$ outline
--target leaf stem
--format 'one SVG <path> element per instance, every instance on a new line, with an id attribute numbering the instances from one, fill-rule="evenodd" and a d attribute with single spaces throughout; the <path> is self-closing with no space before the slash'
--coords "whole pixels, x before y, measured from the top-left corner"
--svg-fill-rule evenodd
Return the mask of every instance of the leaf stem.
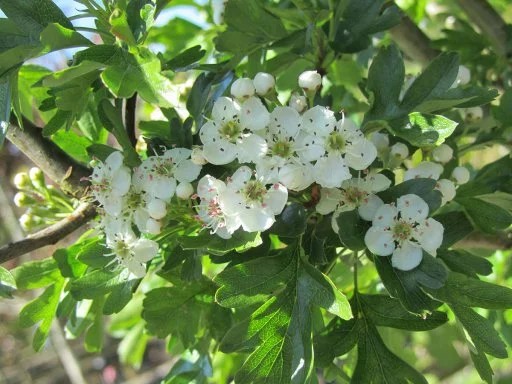
<path id="1" fill-rule="evenodd" d="M 354 283 L 354 290 L 357 294 L 358 290 L 358 251 L 354 251 L 353 253 L 354 259 L 353 269 Z"/>
<path id="2" fill-rule="evenodd" d="M 135 147 L 137 142 L 137 138 L 135 133 L 136 119 L 136 114 L 137 92 L 132 97 L 126 100 L 125 109 L 125 122 L 127 134 L 133 147 Z"/>

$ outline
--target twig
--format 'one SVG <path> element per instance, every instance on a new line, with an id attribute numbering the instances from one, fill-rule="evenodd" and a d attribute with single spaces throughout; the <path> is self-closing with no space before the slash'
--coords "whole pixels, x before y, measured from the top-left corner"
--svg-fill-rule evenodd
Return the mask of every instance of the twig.
<path id="1" fill-rule="evenodd" d="M 0 248 L 0 264 L 27 253 L 45 246 L 54 244 L 94 218 L 96 214 L 96 207 L 91 203 L 82 203 L 77 210 L 64 219 L 53 225 L 33 234 L 29 235 L 25 238 L 19 241 L 9 243 Z"/>
<path id="2" fill-rule="evenodd" d="M 54 322 L 51 328 L 51 337 L 52 343 L 61 363 L 65 370 L 71 384 L 86 384 L 87 382 L 84 377 L 80 367 L 80 365 L 68 344 L 58 323 Z"/>
<path id="3" fill-rule="evenodd" d="M 509 59 L 511 58 L 512 54 L 511 49 L 508 45 L 508 35 L 507 33 L 508 27 L 506 23 L 491 5 L 485 0 L 456 0 L 459 6 L 489 39 L 496 49 L 499 54 Z"/>
<path id="4" fill-rule="evenodd" d="M 402 22 L 396 26 L 389 30 L 392 38 L 403 52 L 414 61 L 418 62 L 423 66 L 425 66 L 436 57 L 440 53 L 432 47 L 430 39 L 426 35 L 405 13 L 402 18 Z"/>
<path id="5" fill-rule="evenodd" d="M 478 232 L 474 232 L 455 244 L 454 248 L 476 248 L 496 250 L 508 250 L 512 249 L 512 238 L 510 234 L 505 233 L 500 235 L 498 234 L 489 234 Z"/>
<path id="6" fill-rule="evenodd" d="M 135 133 L 136 119 L 136 112 L 137 92 L 132 97 L 126 100 L 125 109 L 125 123 L 127 134 L 130 140 L 131 144 L 135 147 L 137 142 L 137 138 Z"/>
<path id="7" fill-rule="evenodd" d="M 17 147 L 29 158 L 52 180 L 66 193 L 78 198 L 82 197 L 86 189 L 86 184 L 80 181 L 85 176 L 89 176 L 90 172 L 88 169 L 76 163 L 62 150 L 55 144 L 49 140 L 43 138 L 41 129 L 35 126 L 27 120 L 25 120 L 23 129 L 12 123 L 8 127 L 6 138 Z"/>

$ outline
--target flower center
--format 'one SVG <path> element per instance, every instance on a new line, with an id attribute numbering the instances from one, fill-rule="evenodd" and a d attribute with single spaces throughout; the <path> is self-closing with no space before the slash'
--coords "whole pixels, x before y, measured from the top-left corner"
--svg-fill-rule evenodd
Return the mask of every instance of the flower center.
<path id="1" fill-rule="evenodd" d="M 283 158 L 289 158 L 292 154 L 292 147 L 290 142 L 283 140 L 282 141 L 278 141 L 272 146 L 271 151 L 273 155 L 279 156 Z"/>
<path id="2" fill-rule="evenodd" d="M 359 206 L 363 203 L 368 196 L 368 193 L 355 187 L 349 187 L 344 190 L 345 200 L 345 201 L 354 205 Z"/>
<path id="3" fill-rule="evenodd" d="M 219 131 L 220 135 L 222 136 L 227 140 L 233 142 L 238 138 L 242 131 L 240 127 L 237 123 L 233 121 L 230 121 L 223 125 L 223 126 Z"/>
<path id="4" fill-rule="evenodd" d="M 125 259 L 129 257 L 130 253 L 130 248 L 128 244 L 123 240 L 122 239 L 118 239 L 115 244 L 114 247 L 114 251 L 116 255 L 120 258 Z"/>
<path id="5" fill-rule="evenodd" d="M 400 242 L 406 240 L 410 238 L 412 234 L 412 227 L 410 223 L 401 220 L 397 222 L 396 223 L 393 228 L 393 235 L 394 239 Z"/>
<path id="6" fill-rule="evenodd" d="M 344 149 L 346 144 L 345 140 L 338 132 L 334 131 L 332 132 L 331 132 L 327 138 L 327 141 L 326 146 L 328 151 L 331 152 L 342 152 Z"/>
<path id="7" fill-rule="evenodd" d="M 257 180 L 249 181 L 244 188 L 243 193 L 247 202 L 257 202 L 262 203 L 267 192 L 266 188 L 265 188 L 264 184 Z"/>
<path id="8" fill-rule="evenodd" d="M 169 177 L 173 176 L 174 170 L 174 162 L 170 159 L 159 159 L 155 165 L 154 170 L 155 173 L 160 176 L 164 176 Z"/>

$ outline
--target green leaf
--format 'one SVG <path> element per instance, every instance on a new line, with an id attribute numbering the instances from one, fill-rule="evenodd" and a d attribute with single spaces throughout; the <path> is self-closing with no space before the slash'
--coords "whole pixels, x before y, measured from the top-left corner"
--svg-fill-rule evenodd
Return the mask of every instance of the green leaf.
<path id="1" fill-rule="evenodd" d="M 489 384 L 493 384 L 493 378 L 494 373 L 486 356 L 483 351 L 476 351 L 474 352 L 470 350 L 470 356 L 477 371 L 482 379 Z"/>
<path id="2" fill-rule="evenodd" d="M 205 384 L 207 383 L 209 377 L 213 376 L 213 371 L 212 362 L 207 354 L 203 355 L 196 350 L 191 351 L 186 351 L 181 358 L 172 368 L 166 377 L 163 379 L 162 384 L 182 384 L 186 383 Z"/>
<path id="3" fill-rule="evenodd" d="M 118 8 L 116 8 L 111 14 L 109 21 L 111 26 L 110 31 L 113 35 L 129 44 L 134 46 L 137 44 L 130 27 L 128 23 L 128 17 L 126 12 Z"/>
<path id="4" fill-rule="evenodd" d="M 115 256 L 111 254 L 113 252 L 108 248 L 102 244 L 98 240 L 82 247 L 80 251 L 77 255 L 77 259 L 81 262 L 93 268 L 103 268 L 113 260 Z"/>
<path id="5" fill-rule="evenodd" d="M 473 225 L 471 223 L 463 212 L 455 212 L 455 211 L 433 216 L 434 219 L 441 223 L 444 228 L 443 241 L 441 245 L 441 248 L 447 249 L 461 240 L 474 231 Z"/>
<path id="6" fill-rule="evenodd" d="M 385 203 L 395 203 L 398 198 L 404 195 L 410 194 L 414 194 L 422 198 L 429 206 L 429 213 L 431 214 L 439 208 L 441 204 L 441 196 L 440 192 L 434 189 L 436 185 L 437 181 L 432 179 L 420 178 L 405 181 L 377 194 Z"/>
<path id="7" fill-rule="evenodd" d="M 467 108 L 486 104 L 494 100 L 498 95 L 497 90 L 484 88 L 471 85 L 467 85 L 462 88 L 460 87 L 449 89 L 439 94 L 434 95 L 415 108 L 418 112 L 429 113 L 445 110 L 452 108 Z"/>
<path id="8" fill-rule="evenodd" d="M 77 255 L 84 244 L 76 244 L 68 248 L 63 248 L 59 249 L 54 252 L 52 257 L 56 261 L 62 276 L 68 278 L 72 278 L 81 276 L 85 271 L 87 269 L 87 265 L 84 264 L 77 260 Z"/>
<path id="9" fill-rule="evenodd" d="M 30 327 L 39 323 L 34 335 L 32 344 L 34 349 L 37 351 L 41 350 L 49 333 L 53 320 L 55 316 L 61 293 L 65 280 L 61 279 L 46 288 L 44 292 L 36 299 L 25 306 L 20 312 L 19 321 L 20 326 L 25 328 Z"/>
<path id="10" fill-rule="evenodd" d="M 412 313 L 421 314 L 432 311 L 441 305 L 441 303 L 431 298 L 422 291 L 427 287 L 437 289 L 443 286 L 447 277 L 447 270 L 441 262 L 424 252 L 422 261 L 419 266 L 410 271 L 403 271 L 393 268 L 391 264 L 390 257 L 374 256 L 375 265 L 384 285 L 391 297 L 397 298 L 408 311 Z"/>
<path id="11" fill-rule="evenodd" d="M 104 144 L 93 144 L 88 147 L 87 148 L 86 150 L 89 156 L 94 159 L 94 158 L 98 159 L 103 162 L 105 162 L 109 155 L 110 155 L 117 150 L 116 149 Z"/>
<path id="12" fill-rule="evenodd" d="M 87 150 L 92 144 L 92 141 L 85 137 L 79 135 L 72 131 L 59 131 L 52 135 L 52 141 L 60 148 L 67 153 L 67 154 L 78 162 L 84 164 L 88 164 L 91 159 Z"/>
<path id="13" fill-rule="evenodd" d="M 252 286 L 258 287 L 254 293 L 242 287 L 241 283 L 248 270 L 254 270 L 255 260 L 226 269 L 215 279 L 222 284 L 217 295 L 224 299 L 225 304 L 248 305 L 254 303 L 253 295 L 259 299 L 269 291 L 264 288 L 282 285 L 282 289 L 276 292 L 247 319 L 237 324 L 227 332 L 221 344 L 221 350 L 226 353 L 237 351 L 252 351 L 235 378 L 238 383 L 249 383 L 264 380 L 271 383 L 307 383 L 312 373 L 314 357 L 311 347 L 312 341 L 312 321 L 311 312 L 313 308 L 319 306 L 344 319 L 348 319 L 352 316 L 349 304 L 345 297 L 328 278 L 304 260 L 301 255 L 302 250 L 293 245 L 281 252 L 280 256 L 293 266 L 292 271 L 288 271 L 289 266 L 281 263 L 272 257 L 266 258 L 269 262 L 274 264 L 274 271 L 268 270 L 258 279 L 255 270 L 251 275 Z M 258 259 L 261 265 L 266 265 L 266 260 Z M 242 296 L 238 298 L 232 296 L 238 293 Z M 287 277 L 288 281 L 280 282 Z"/>
<path id="14" fill-rule="evenodd" d="M 409 114 L 409 122 L 404 126 L 396 127 L 392 128 L 396 135 L 406 140 L 413 145 L 421 148 L 438 146 L 444 142 L 446 138 L 452 134 L 458 124 L 458 123 L 439 115 L 432 115 L 417 112 Z"/>
<path id="15" fill-rule="evenodd" d="M 144 332 L 144 322 L 138 322 L 135 326 L 128 331 L 119 344 L 117 351 L 120 361 L 124 364 L 128 364 L 134 366 L 137 370 L 141 366 L 148 341 L 150 340 L 150 336 Z"/>
<path id="16" fill-rule="evenodd" d="M 486 353 L 499 358 L 507 358 L 508 355 L 505 344 L 497 332 L 493 327 L 490 321 L 478 314 L 470 308 L 455 304 L 450 304 L 450 306 L 457 318 L 462 324 L 466 330 L 475 346 L 478 345 L 478 349 Z"/>
<path id="17" fill-rule="evenodd" d="M 200 48 L 202 46 L 196 45 L 184 51 L 172 59 L 165 63 L 164 69 L 169 70 L 176 72 L 183 72 L 189 70 L 193 68 L 193 64 L 198 62 L 202 58 L 206 55 L 206 51 Z"/>
<path id="18" fill-rule="evenodd" d="M 364 241 L 364 237 L 371 224 L 361 219 L 356 208 L 355 210 L 345 212 L 341 212 L 336 220 L 339 227 L 338 234 L 343 245 L 349 249 L 355 251 L 362 250 L 366 248 Z"/>
<path id="19" fill-rule="evenodd" d="M 11 90 L 10 77 L 5 76 L 0 79 L 0 149 L 3 144 L 8 128 L 11 109 Z"/>
<path id="20" fill-rule="evenodd" d="M 132 299 L 134 290 L 140 282 L 140 280 L 135 279 L 126 281 L 120 285 L 114 286 L 104 303 L 103 308 L 103 314 L 108 315 L 120 312 L 128 303 Z"/>
<path id="21" fill-rule="evenodd" d="M 11 271 L 17 283 L 18 289 L 35 289 L 45 287 L 60 281 L 61 275 L 55 260 L 50 258 L 43 260 L 26 262 Z"/>
<path id="22" fill-rule="evenodd" d="M 96 270 L 89 273 L 78 279 L 70 282 L 70 292 L 76 300 L 91 299 L 95 299 L 113 291 L 117 287 L 126 283 L 129 272 L 123 269 L 122 271 L 112 272 L 104 270 Z"/>
<path id="23" fill-rule="evenodd" d="M 0 266 L 0 297 L 5 298 L 13 298 L 12 293 L 16 291 L 17 287 L 16 282 L 14 278 L 10 272 L 6 269 Z"/>
<path id="24" fill-rule="evenodd" d="M 176 239 L 183 249 L 206 249 L 215 254 L 224 254 L 233 250 L 242 251 L 260 245 L 262 241 L 259 232 L 247 232 L 239 230 L 234 233 L 230 239 L 223 239 L 217 236 L 212 236 L 208 233 L 203 231 L 203 232 L 196 236 L 181 236 Z"/>
<path id="25" fill-rule="evenodd" d="M 511 213 L 496 205 L 477 198 L 471 198 L 457 198 L 456 201 L 463 206 L 470 219 L 475 225 L 479 229 L 484 232 L 492 233 L 506 229 L 512 224 L 512 213 Z"/>
<path id="26" fill-rule="evenodd" d="M 437 256 L 442 259 L 445 263 L 452 271 L 462 273 L 470 277 L 477 278 L 477 275 L 487 276 L 491 274 L 493 266 L 490 261 L 482 257 L 473 255 L 467 252 L 456 250 L 439 250 Z"/>
<path id="27" fill-rule="evenodd" d="M 297 237 L 304 233 L 306 229 L 306 211 L 303 205 L 296 203 L 291 203 L 285 207 L 281 214 L 277 217 L 276 221 L 272 227 L 271 226 L 270 232 L 278 235 L 284 237 Z"/>
<path id="28" fill-rule="evenodd" d="M 512 308 L 512 289 L 468 277 L 462 274 L 454 272 L 450 272 L 444 286 L 436 289 L 430 289 L 426 288 L 431 295 L 440 300 L 452 304 L 469 307 L 475 307 L 491 309 L 507 309 Z"/>

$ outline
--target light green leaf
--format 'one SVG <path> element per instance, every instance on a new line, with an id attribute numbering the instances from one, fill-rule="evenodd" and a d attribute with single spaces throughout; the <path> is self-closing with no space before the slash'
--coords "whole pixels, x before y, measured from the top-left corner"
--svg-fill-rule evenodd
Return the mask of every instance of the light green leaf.
<path id="1" fill-rule="evenodd" d="M 14 278 L 10 272 L 6 269 L 0 266 L 0 297 L 5 298 L 13 298 L 12 294 L 17 288 L 16 282 Z"/>
<path id="2" fill-rule="evenodd" d="M 71 282 L 70 287 L 70 292 L 76 300 L 91 299 L 95 299 L 113 291 L 117 287 L 126 283 L 129 274 L 128 270 L 124 269 L 122 271 L 112 272 L 104 270 L 96 270 L 86 274 L 82 277 Z"/>
<path id="3" fill-rule="evenodd" d="M 118 345 L 117 352 L 122 363 L 131 365 L 137 369 L 140 368 L 146 347 L 146 346 L 151 337 L 144 331 L 144 322 L 139 322 L 132 328 L 131 328 Z"/>
<path id="4" fill-rule="evenodd" d="M 32 289 L 41 288 L 57 282 L 61 279 L 61 275 L 55 260 L 49 258 L 44 260 L 26 262 L 11 271 L 17 283 L 18 289 Z"/>
<path id="5" fill-rule="evenodd" d="M 443 143 L 447 137 L 451 135 L 455 129 L 458 123 L 442 116 L 425 114 L 415 112 L 409 115 L 409 122 L 404 126 L 394 126 L 393 130 L 397 136 L 401 137 L 406 140 L 411 144 L 418 147 L 425 148 L 437 146 Z"/>

